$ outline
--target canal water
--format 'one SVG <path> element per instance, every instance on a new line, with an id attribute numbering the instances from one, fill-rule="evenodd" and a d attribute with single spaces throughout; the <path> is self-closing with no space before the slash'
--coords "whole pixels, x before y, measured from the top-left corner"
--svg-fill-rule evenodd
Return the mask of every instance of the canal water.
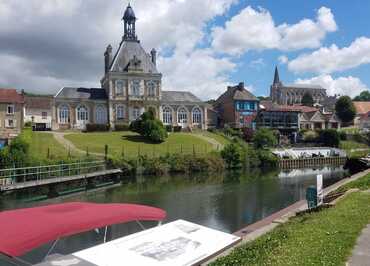
<path id="1" fill-rule="evenodd" d="M 235 232 L 245 226 L 253 223 L 300 200 L 305 198 L 306 188 L 316 183 L 316 175 L 320 174 L 324 175 L 324 186 L 330 185 L 349 175 L 342 167 L 325 167 L 316 169 L 303 169 L 286 171 L 237 173 L 230 173 L 211 175 L 151 177 L 137 177 L 119 186 L 97 191 L 92 191 L 77 195 L 40 202 L 26 203 L 11 196 L 0 199 L 0 210 L 19 208 L 60 202 L 81 201 L 104 203 L 134 203 L 155 206 L 166 210 L 168 214 L 167 221 L 183 219 L 229 233 Z M 98 232 L 93 232 L 82 234 L 60 241 L 56 248 L 56 252 L 63 254 L 86 248 L 99 243 L 102 238 L 102 230 Z M 113 226 L 110 235 L 114 238 L 138 231 L 139 227 L 135 224 Z M 48 250 L 46 246 L 30 254 L 26 259 L 36 261 Z"/>

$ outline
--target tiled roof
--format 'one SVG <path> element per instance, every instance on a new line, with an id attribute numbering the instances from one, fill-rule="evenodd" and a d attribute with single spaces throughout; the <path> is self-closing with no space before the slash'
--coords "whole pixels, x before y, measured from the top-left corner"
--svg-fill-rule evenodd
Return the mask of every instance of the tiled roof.
<path id="1" fill-rule="evenodd" d="M 44 109 L 51 109 L 52 105 L 52 102 L 53 98 L 49 96 L 25 96 L 25 104 L 27 108 Z"/>
<path id="2" fill-rule="evenodd" d="M 271 102 L 273 101 L 261 101 L 260 103 L 261 109 L 263 109 L 267 111 L 271 111 L 288 112 L 298 112 L 307 113 L 316 112 L 318 109 L 314 107 L 310 107 L 301 105 L 281 105 L 274 103 Z"/>
<path id="3" fill-rule="evenodd" d="M 83 88 L 67 87 L 63 87 L 58 93 L 55 97 L 58 98 L 82 99 L 101 100 L 107 100 L 108 98 L 105 90 L 101 88 Z"/>
<path id="4" fill-rule="evenodd" d="M 200 99 L 190 92 L 182 91 L 162 91 L 162 101 L 165 102 L 186 102 L 203 103 Z"/>
<path id="5" fill-rule="evenodd" d="M 4 89 L 0 88 L 0 103 L 24 103 L 24 99 L 23 95 L 17 92 L 16 89 Z"/>
<path id="6" fill-rule="evenodd" d="M 368 113 L 370 110 L 370 102 L 359 101 L 355 101 L 353 102 L 356 109 L 357 114 L 359 115 Z"/>
<path id="7" fill-rule="evenodd" d="M 290 88 L 307 89 L 325 89 L 322 86 L 313 84 L 289 84 L 288 85 L 284 85 L 282 86 L 286 88 Z"/>
<path id="8" fill-rule="evenodd" d="M 140 66 L 144 73 L 158 73 L 156 66 L 153 63 L 149 54 L 147 54 L 139 42 L 133 41 L 126 41 L 121 43 L 112 61 L 112 64 L 109 71 L 116 71 L 114 72 L 123 71 L 127 72 L 127 69 L 130 62 L 135 56 L 140 62 Z"/>
<path id="9" fill-rule="evenodd" d="M 244 100 L 259 101 L 259 99 L 250 92 L 244 88 L 244 84 L 242 83 L 239 84 L 239 85 L 231 87 L 231 86 L 227 88 L 227 89 L 217 100 L 218 103 L 223 102 L 228 99 L 239 100 Z"/>

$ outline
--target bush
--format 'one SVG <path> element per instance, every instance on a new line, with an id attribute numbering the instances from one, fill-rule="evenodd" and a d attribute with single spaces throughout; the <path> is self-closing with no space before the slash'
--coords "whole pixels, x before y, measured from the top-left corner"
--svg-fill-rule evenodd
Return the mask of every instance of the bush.
<path id="1" fill-rule="evenodd" d="M 166 125 L 165 127 L 167 132 L 173 132 L 173 126 L 171 125 Z"/>
<path id="2" fill-rule="evenodd" d="M 29 128 L 32 127 L 32 122 L 30 121 L 26 122 L 25 122 L 24 126 L 25 128 Z"/>
<path id="3" fill-rule="evenodd" d="M 321 130 L 319 136 L 320 142 L 326 146 L 333 147 L 338 147 L 340 142 L 340 137 L 338 131 L 334 129 L 327 129 L 325 130 Z"/>
<path id="4" fill-rule="evenodd" d="M 130 130 L 130 126 L 128 124 L 124 123 L 120 124 L 115 124 L 115 126 L 114 130 L 117 131 L 126 131 Z"/>
<path id="5" fill-rule="evenodd" d="M 85 131 L 88 132 L 100 132 L 109 131 L 110 127 L 110 125 L 108 124 L 87 124 L 86 127 Z"/>
<path id="6" fill-rule="evenodd" d="M 232 143 L 225 146 L 225 148 L 221 151 L 221 155 L 224 160 L 226 164 L 227 168 L 231 169 L 235 169 L 240 167 L 241 163 L 242 156 L 242 152 L 240 148 L 237 144 Z"/>
<path id="7" fill-rule="evenodd" d="M 342 141 L 346 141 L 347 140 L 347 136 L 346 132 L 342 131 L 337 132 L 339 133 L 340 140 Z"/>
<path id="8" fill-rule="evenodd" d="M 261 128 L 257 130 L 252 139 L 254 147 L 257 149 L 276 146 L 278 142 L 277 138 L 272 130 L 265 128 Z"/>
<path id="9" fill-rule="evenodd" d="M 157 143 L 163 142 L 168 136 L 167 132 L 162 122 L 154 117 L 153 113 L 149 111 L 142 114 L 140 118 L 136 120 L 131 123 L 129 129 L 134 132 L 138 133 L 143 136 L 147 138 L 147 139 Z"/>
<path id="10" fill-rule="evenodd" d="M 173 129 L 174 132 L 181 132 L 182 131 L 182 127 L 180 126 L 174 126 Z"/>
<path id="11" fill-rule="evenodd" d="M 318 133 L 315 131 L 307 131 L 303 134 L 303 138 L 304 142 L 308 142 L 309 143 L 314 142 L 318 142 Z"/>
<path id="12" fill-rule="evenodd" d="M 11 141 L 9 146 L 6 147 L 0 151 L 0 168 L 16 167 L 27 166 L 30 160 L 29 155 L 29 143 L 24 139 L 20 136 L 18 136 Z"/>

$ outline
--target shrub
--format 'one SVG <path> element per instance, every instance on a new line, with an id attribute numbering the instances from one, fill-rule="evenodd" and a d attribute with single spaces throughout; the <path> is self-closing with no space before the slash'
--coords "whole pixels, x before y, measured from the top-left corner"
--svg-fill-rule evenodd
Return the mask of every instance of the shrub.
<path id="1" fill-rule="evenodd" d="M 166 125 L 165 127 L 167 132 L 173 132 L 173 126 L 171 125 Z"/>
<path id="2" fill-rule="evenodd" d="M 317 142 L 318 140 L 318 133 L 314 131 L 306 131 L 303 135 L 303 140 L 306 142 Z"/>
<path id="3" fill-rule="evenodd" d="M 342 141 L 346 141 L 347 140 L 347 136 L 346 132 L 342 131 L 337 132 L 339 133 L 340 140 Z"/>
<path id="4" fill-rule="evenodd" d="M 338 131 L 334 129 L 327 129 L 325 130 L 321 130 L 320 133 L 319 137 L 321 144 L 322 142 L 325 146 L 334 147 L 338 147 L 340 142 L 340 139 Z"/>
<path id="5" fill-rule="evenodd" d="M 153 113 L 149 111 L 142 114 L 140 118 L 134 121 L 130 124 L 130 130 L 140 134 L 141 135 L 147 138 L 147 139 L 157 143 L 162 142 L 168 137 L 167 131 L 166 130 L 162 122 L 154 117 Z"/>
<path id="6" fill-rule="evenodd" d="M 265 150 L 260 150 L 258 151 L 258 155 L 260 162 L 260 167 L 265 168 L 272 168 L 277 167 L 278 163 L 278 158 L 273 154 L 269 151 Z"/>
<path id="7" fill-rule="evenodd" d="M 173 129 L 174 132 L 181 132 L 182 131 L 182 127 L 180 126 L 174 126 Z"/>
<path id="8" fill-rule="evenodd" d="M 115 124 L 115 131 L 126 131 L 130 130 L 130 126 L 126 123 L 121 123 L 123 124 Z"/>
<path id="9" fill-rule="evenodd" d="M 100 132 L 109 131 L 110 127 L 110 125 L 108 124 L 87 124 L 86 127 L 85 131 L 88 132 Z"/>
<path id="10" fill-rule="evenodd" d="M 265 128 L 261 128 L 257 130 L 252 139 L 254 147 L 257 149 L 276 146 L 278 142 L 277 138 L 272 130 Z"/>
<path id="11" fill-rule="evenodd" d="M 221 151 L 221 155 L 224 160 L 226 164 L 227 168 L 231 169 L 235 169 L 240 167 L 241 163 L 242 156 L 242 152 L 240 148 L 237 144 L 232 143 L 225 146 L 225 148 Z"/>
<path id="12" fill-rule="evenodd" d="M 30 121 L 26 121 L 28 122 L 25 122 L 24 126 L 25 128 L 29 128 L 32 127 L 32 122 Z"/>

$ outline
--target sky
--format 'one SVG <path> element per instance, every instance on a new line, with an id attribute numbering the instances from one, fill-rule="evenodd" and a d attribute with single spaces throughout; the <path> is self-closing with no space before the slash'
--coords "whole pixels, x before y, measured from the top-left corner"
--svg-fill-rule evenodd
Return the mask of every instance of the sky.
<path id="1" fill-rule="evenodd" d="M 325 1 L 317 0 L 258 0 L 130 0 L 137 17 L 137 34 L 143 46 L 148 52 L 154 47 L 158 52 L 158 69 L 162 74 L 163 90 L 191 91 L 203 100 L 215 99 L 229 86 L 243 82 L 256 96 L 268 96 L 275 66 L 279 67 L 280 79 L 284 84 L 301 83 L 322 85 L 329 95 L 342 95 L 357 96 L 361 91 L 370 89 L 370 22 L 369 17 L 370 1 L 359 0 L 345 1 L 329 0 Z M 99 87 L 104 70 L 104 50 L 109 43 L 117 50 L 123 34 L 122 16 L 128 0 L 0 0 L 0 87 L 17 89 L 35 93 L 54 94 L 63 86 Z"/>

